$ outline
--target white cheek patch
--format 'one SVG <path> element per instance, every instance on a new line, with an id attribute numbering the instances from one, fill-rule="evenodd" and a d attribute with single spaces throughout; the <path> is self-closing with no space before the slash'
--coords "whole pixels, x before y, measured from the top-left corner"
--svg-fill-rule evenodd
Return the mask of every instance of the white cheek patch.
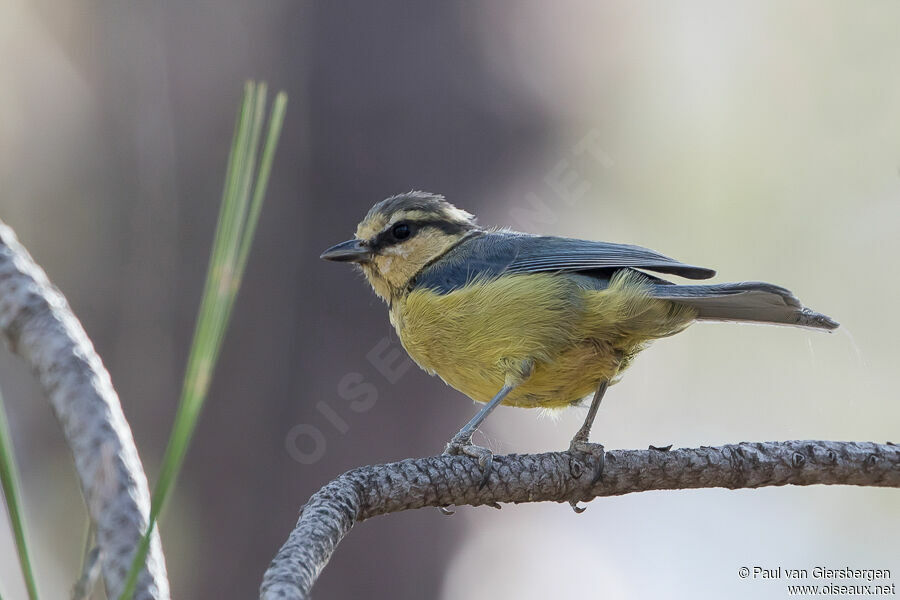
<path id="1" fill-rule="evenodd" d="M 391 269 L 396 258 L 401 264 L 408 259 L 411 249 L 401 244 L 384 248 L 381 252 L 379 263 L 380 269 L 383 273 L 388 273 Z"/>
<path id="2" fill-rule="evenodd" d="M 397 245 L 391 246 L 382 250 L 382 256 L 394 256 L 402 258 L 406 258 L 409 256 L 411 248 L 408 245 L 401 244 Z"/>
<path id="3" fill-rule="evenodd" d="M 423 250 L 422 245 L 417 241 L 402 243 L 384 247 L 378 251 L 375 262 L 380 275 L 390 281 L 402 281 L 416 271 L 423 261 L 419 255 Z"/>

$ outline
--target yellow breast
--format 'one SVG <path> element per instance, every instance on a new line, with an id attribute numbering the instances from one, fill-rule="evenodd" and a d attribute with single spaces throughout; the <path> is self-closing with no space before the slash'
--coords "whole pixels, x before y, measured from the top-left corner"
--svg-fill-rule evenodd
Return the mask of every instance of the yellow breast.
<path id="1" fill-rule="evenodd" d="M 392 305 L 391 318 L 401 340 L 411 357 L 427 372 L 438 375 L 451 386 L 479 402 L 489 401 L 522 365 L 534 365 L 529 377 L 505 399 L 504 404 L 528 407 L 558 407 L 568 405 L 593 392 L 600 381 L 613 379 L 647 340 L 677 332 L 690 322 L 694 314 L 665 301 L 651 299 L 638 278 L 619 277 L 605 290 L 586 290 L 566 274 L 541 273 L 508 275 L 491 280 L 476 280 L 459 289 L 442 295 L 429 290 L 414 290 Z"/>

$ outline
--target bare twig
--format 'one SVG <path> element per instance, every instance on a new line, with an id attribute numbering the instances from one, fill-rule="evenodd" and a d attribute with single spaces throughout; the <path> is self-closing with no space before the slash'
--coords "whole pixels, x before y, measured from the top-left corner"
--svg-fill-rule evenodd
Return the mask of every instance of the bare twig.
<path id="1" fill-rule="evenodd" d="M 429 506 L 464 505 L 490 505 L 544 501 L 577 503 L 598 497 L 652 490 L 724 487 L 734 489 L 789 485 L 846 485 L 900 487 L 900 446 L 890 444 L 814 441 L 791 441 L 741 444 L 673 450 L 621 450 L 606 452 L 601 480 L 591 483 L 601 464 L 600 454 L 557 452 L 541 454 L 496 456 L 488 484 L 479 489 L 482 476 L 476 462 L 466 457 L 436 456 L 350 470 L 325 486 L 303 506 L 296 526 L 264 575 L 260 597 L 266 600 L 305 598 L 340 541 L 356 522 L 378 515 Z"/>
<path id="2" fill-rule="evenodd" d="M 63 296 L 48 280 L 44 272 L 19 243 L 11 229 L 0 221 L 0 329 L 11 350 L 21 356 L 30 364 L 49 399 L 71 450 L 90 517 L 95 527 L 107 597 L 117 598 L 121 590 L 135 549 L 147 526 L 150 503 L 149 488 L 133 439 L 108 373 L 79 322 Z M 140 578 L 135 598 L 161 600 L 169 599 L 169 588 L 159 536 L 155 534 L 146 568 Z"/>
<path id="3" fill-rule="evenodd" d="M 71 600 L 88 600 L 92 595 L 96 582 L 99 577 L 100 566 L 99 561 L 99 549 L 95 547 L 89 550 L 85 558 L 82 574 L 76 582 L 71 592 Z"/>

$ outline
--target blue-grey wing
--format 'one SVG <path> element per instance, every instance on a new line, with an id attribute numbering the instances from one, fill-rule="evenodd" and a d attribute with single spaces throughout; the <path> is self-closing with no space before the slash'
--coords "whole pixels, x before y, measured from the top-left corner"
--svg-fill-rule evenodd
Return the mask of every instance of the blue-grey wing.
<path id="1" fill-rule="evenodd" d="M 638 246 L 546 236 L 525 237 L 520 241 L 516 257 L 509 265 L 507 270 L 511 272 L 574 271 L 601 269 L 639 268 L 694 279 L 706 279 L 716 275 L 714 270 L 685 264 L 649 249 Z"/>
<path id="2" fill-rule="evenodd" d="M 707 279 L 715 274 L 714 270 L 685 264 L 648 249 L 636 246 L 547 236 L 539 236 L 510 232 L 486 232 L 463 242 L 417 276 L 412 287 L 427 287 L 443 293 L 456 289 L 475 278 L 498 276 L 502 273 L 567 272 L 590 274 L 606 280 L 617 269 L 634 268 L 676 275 L 693 279 Z"/>

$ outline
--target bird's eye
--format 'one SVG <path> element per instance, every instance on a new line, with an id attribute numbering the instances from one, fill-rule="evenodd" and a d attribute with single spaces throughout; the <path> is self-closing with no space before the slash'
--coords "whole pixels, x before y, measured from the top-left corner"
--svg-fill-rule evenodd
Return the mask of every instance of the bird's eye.
<path id="1" fill-rule="evenodd" d="M 406 223 L 399 223 L 394 225 L 391 231 L 393 237 L 398 240 L 404 240 L 410 237 L 411 233 L 411 227 Z"/>

